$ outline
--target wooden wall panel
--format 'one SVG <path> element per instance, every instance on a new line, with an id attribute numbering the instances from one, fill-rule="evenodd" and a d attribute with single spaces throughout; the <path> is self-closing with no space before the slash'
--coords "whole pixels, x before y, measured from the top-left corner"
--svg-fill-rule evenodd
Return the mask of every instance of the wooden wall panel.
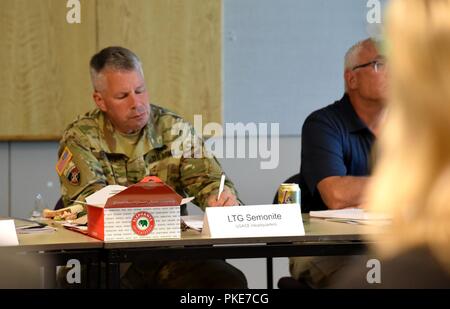
<path id="1" fill-rule="evenodd" d="M 221 43 L 222 5 L 221 0 L 98 0 L 98 18 L 99 48 L 115 45 L 124 46 L 134 51 L 142 60 L 151 102 L 168 108 L 178 113 L 192 122 L 194 113 L 203 115 L 203 121 L 222 122 L 221 65 Z"/>
<path id="2" fill-rule="evenodd" d="M 81 24 L 67 24 L 66 19 L 67 10 L 65 0 L 41 0 L 37 1 L 21 0 L 0 0 L 0 68 L 0 140 L 47 140 L 58 139 L 66 125 L 73 120 L 75 116 L 85 111 L 92 106 L 88 66 L 89 57 L 96 51 L 95 14 L 95 1 L 82 1 L 81 12 Z"/>
<path id="3" fill-rule="evenodd" d="M 205 121 L 222 121 L 221 66 L 221 0 L 81 0 L 81 24 L 68 24 L 65 18 L 68 10 L 66 0 L 0 0 L 0 140 L 58 140 L 66 126 L 78 115 L 86 112 L 94 107 L 91 94 L 88 65 L 91 56 L 101 48 L 111 45 L 122 45 L 135 51 L 143 61 L 144 71 L 152 102 L 171 109 L 192 121 L 194 114 L 202 114 Z"/>

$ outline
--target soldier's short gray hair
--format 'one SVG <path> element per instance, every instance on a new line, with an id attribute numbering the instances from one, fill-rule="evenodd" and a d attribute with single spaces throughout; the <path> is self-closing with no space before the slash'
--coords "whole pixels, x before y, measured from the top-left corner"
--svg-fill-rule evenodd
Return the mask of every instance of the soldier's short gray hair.
<path id="1" fill-rule="evenodd" d="M 90 61 L 90 69 L 91 81 L 93 86 L 96 91 L 97 89 L 99 75 L 106 69 L 121 71 L 136 71 L 140 72 L 142 76 L 144 76 L 141 62 L 137 55 L 130 50 L 123 47 L 117 46 L 112 46 L 103 49 L 92 57 Z"/>

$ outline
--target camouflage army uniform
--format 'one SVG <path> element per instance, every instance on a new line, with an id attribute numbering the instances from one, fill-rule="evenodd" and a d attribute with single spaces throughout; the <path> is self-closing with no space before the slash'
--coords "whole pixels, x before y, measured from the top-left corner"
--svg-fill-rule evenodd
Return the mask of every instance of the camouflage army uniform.
<path id="1" fill-rule="evenodd" d="M 116 184 L 125 186 L 139 182 L 143 177 L 148 175 L 157 176 L 183 196 L 195 196 L 194 203 L 203 208 L 206 206 L 206 200 L 209 195 L 218 191 L 222 170 L 217 160 L 213 157 L 195 158 L 194 149 L 181 149 L 185 152 L 191 152 L 190 158 L 176 158 L 172 156 L 171 149 L 175 140 L 182 138 L 181 134 L 172 134 L 172 127 L 176 124 L 188 127 L 191 133 L 183 138 L 197 138 L 192 127 L 180 117 L 175 114 L 155 105 L 151 105 L 149 121 L 142 131 L 136 144 L 131 146 L 117 147 L 120 140 L 116 131 L 100 110 L 96 109 L 80 117 L 67 128 L 60 143 L 59 156 L 61 156 L 67 147 L 71 157 L 61 169 L 60 177 L 62 198 L 65 206 L 72 204 L 75 200 L 82 201 L 88 196 L 107 185 Z M 129 158 L 121 149 L 127 147 L 134 147 L 133 156 Z M 227 179 L 225 185 L 236 194 L 232 183 Z M 207 153 L 201 140 L 198 152 Z M 184 207 L 181 212 L 186 212 Z"/>
<path id="2" fill-rule="evenodd" d="M 207 154 L 203 142 L 195 135 L 192 127 L 179 116 L 158 106 L 151 104 L 148 124 L 141 131 L 139 136 L 128 144 L 123 146 L 123 140 L 101 111 L 96 109 L 80 117 L 67 127 L 60 144 L 59 152 L 60 159 L 57 165 L 57 171 L 60 176 L 62 199 L 65 207 L 82 200 L 107 185 L 116 184 L 126 186 L 140 181 L 145 176 L 151 175 L 158 177 L 183 196 L 195 196 L 194 203 L 204 209 L 208 196 L 218 191 L 222 170 L 216 159 L 207 157 L 195 158 L 195 155 Z M 163 288 L 213 287 L 220 288 L 245 288 L 247 285 L 245 277 L 239 270 L 222 260 L 191 260 L 163 261 L 136 259 L 122 280 L 122 286 L 130 288 L 156 287 Z M 187 157 L 175 158 L 171 151 L 173 144 L 178 142 L 180 151 L 191 155 Z M 177 125 L 189 128 L 183 132 L 172 132 L 172 128 Z M 200 147 L 195 148 L 192 143 L 179 143 L 187 139 L 199 142 Z M 228 179 L 225 184 L 237 195 L 232 183 Z M 184 204 L 182 214 L 186 213 Z"/>

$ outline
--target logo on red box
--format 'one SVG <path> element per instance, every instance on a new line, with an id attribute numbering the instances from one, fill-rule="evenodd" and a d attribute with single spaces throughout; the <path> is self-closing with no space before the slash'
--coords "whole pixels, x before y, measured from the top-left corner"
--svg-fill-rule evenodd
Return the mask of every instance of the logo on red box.
<path id="1" fill-rule="evenodd" d="M 136 213 L 133 217 L 131 221 L 131 225 L 134 232 L 138 235 L 143 236 L 147 235 L 151 233 L 155 225 L 155 222 L 153 217 L 150 213 L 143 211 Z"/>

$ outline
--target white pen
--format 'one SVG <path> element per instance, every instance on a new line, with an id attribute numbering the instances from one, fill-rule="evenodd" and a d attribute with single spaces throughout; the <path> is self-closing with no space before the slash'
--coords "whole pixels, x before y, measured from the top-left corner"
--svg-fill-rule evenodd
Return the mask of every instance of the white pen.
<path id="1" fill-rule="evenodd" d="M 219 190 L 218 194 L 217 201 L 219 200 L 222 192 L 223 192 L 225 181 L 225 174 L 222 174 L 221 178 L 220 187 L 219 185 Z"/>

